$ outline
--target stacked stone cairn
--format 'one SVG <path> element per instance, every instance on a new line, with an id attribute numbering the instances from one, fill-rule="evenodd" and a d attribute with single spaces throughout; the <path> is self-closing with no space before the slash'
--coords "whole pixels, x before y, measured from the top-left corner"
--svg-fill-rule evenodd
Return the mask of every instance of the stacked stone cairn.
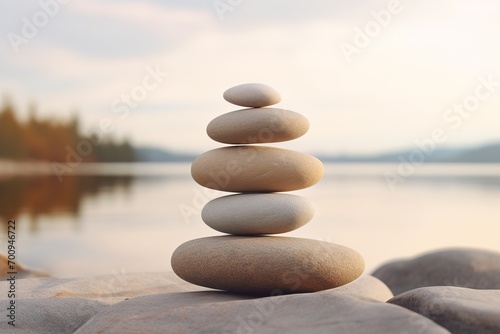
<path id="1" fill-rule="evenodd" d="M 314 209 L 309 200 L 300 196 L 282 193 L 306 188 L 315 184 L 324 176 L 323 164 L 316 158 L 306 154 L 289 150 L 254 144 L 281 142 L 295 139 L 308 132 L 309 122 L 305 117 L 293 111 L 275 108 L 263 108 L 280 102 L 281 96 L 272 88 L 264 84 L 250 83 L 229 88 L 223 95 L 228 102 L 248 108 L 226 113 L 212 120 L 207 127 L 208 136 L 218 142 L 234 145 L 219 148 L 203 153 L 192 164 L 191 173 L 195 181 L 205 187 L 222 191 L 239 193 L 214 199 L 206 204 L 202 211 L 202 219 L 209 227 L 229 235 L 207 237 L 189 241 L 178 247 L 174 252 L 171 260 L 172 268 L 177 275 L 188 282 L 206 287 L 240 293 L 259 295 L 275 295 L 287 293 L 313 292 L 342 286 L 358 278 L 364 270 L 364 261 L 359 253 L 346 247 L 323 241 L 291 237 L 268 235 L 290 232 L 308 223 L 314 215 Z"/>

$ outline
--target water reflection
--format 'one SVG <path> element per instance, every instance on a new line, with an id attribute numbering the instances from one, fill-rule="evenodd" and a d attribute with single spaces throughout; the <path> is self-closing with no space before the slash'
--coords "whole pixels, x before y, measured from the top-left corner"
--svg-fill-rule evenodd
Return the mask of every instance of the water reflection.
<path id="1" fill-rule="evenodd" d="M 23 214 L 28 215 L 33 223 L 41 216 L 68 215 L 74 217 L 79 217 L 82 201 L 86 198 L 93 197 L 103 192 L 128 193 L 133 182 L 144 184 L 158 184 L 160 180 L 170 182 L 175 180 L 185 182 L 190 179 L 189 172 L 189 164 L 120 164 L 96 165 L 88 164 L 85 169 L 80 170 L 80 174 L 66 175 L 61 183 L 55 175 L 31 175 L 27 174 L 19 175 L 0 175 L 0 219 L 5 222 L 9 219 L 14 219 Z M 450 186 L 471 187 L 487 190 L 496 191 L 500 190 L 500 165 L 496 164 L 478 165 L 455 165 L 439 165 L 421 166 L 416 174 L 406 178 L 395 186 L 400 187 L 414 185 L 418 186 L 425 185 L 429 187 Z M 321 183 L 349 184 L 361 182 L 374 182 L 383 183 L 390 189 L 384 176 L 386 172 L 395 170 L 396 165 L 334 164 L 327 164 L 325 176 Z M 0 224 L 0 232 L 5 230 L 5 224 Z"/>
<path id="2" fill-rule="evenodd" d="M 128 192 L 134 177 L 129 175 L 113 176 L 89 176 L 67 176 L 61 183 L 56 176 L 21 176 L 5 178 L 0 179 L 0 218 L 3 222 L 9 219 L 16 219 L 21 214 L 27 214 L 33 222 L 43 215 L 49 215 L 66 214 L 75 217 L 79 215 L 82 201 L 86 198 L 95 196 L 99 193 L 104 192 Z M 2 228 L 2 232 L 5 232 L 5 224 L 1 224 Z"/>
<path id="3" fill-rule="evenodd" d="M 39 268 L 57 277 L 68 277 L 126 272 L 171 271 L 169 258 L 177 246 L 186 241 L 217 234 L 202 222 L 200 214 L 203 202 L 212 198 L 190 178 L 190 164 L 144 164 L 98 166 L 79 171 L 78 176 L 65 175 L 63 182 L 52 176 L 22 176 L 0 177 L 0 240 L 5 238 L 7 219 L 19 218 L 19 261 L 29 266 Z M 469 165 L 421 166 L 415 173 L 391 189 L 384 176 L 387 171 L 397 171 L 397 165 L 357 165 L 325 164 L 325 178 L 316 185 L 297 194 L 308 198 L 318 207 L 313 222 L 293 232 L 289 236 L 326 240 L 352 247 L 365 256 L 368 271 L 383 262 L 399 257 L 410 256 L 433 249 L 452 246 L 479 247 L 500 251 L 498 242 L 500 209 L 500 165 Z M 193 209 L 187 220 L 180 210 L 181 205 Z"/>

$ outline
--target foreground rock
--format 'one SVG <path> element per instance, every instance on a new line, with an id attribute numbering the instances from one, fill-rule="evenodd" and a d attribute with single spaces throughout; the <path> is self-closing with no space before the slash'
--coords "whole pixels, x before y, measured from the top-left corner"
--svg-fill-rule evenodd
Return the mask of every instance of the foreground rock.
<path id="1" fill-rule="evenodd" d="M 321 333 L 357 334 L 367 333 L 397 333 L 416 334 L 429 333 L 444 334 L 449 332 L 428 319 L 403 308 L 358 295 L 356 291 L 366 295 L 367 290 L 358 288 L 365 280 L 361 279 L 343 287 L 310 294 L 299 294 L 251 299 L 245 299 L 246 297 L 225 292 L 197 292 L 178 294 L 168 294 L 140 297 L 122 302 L 104 310 L 89 321 L 75 333 L 81 334 L 106 332 L 105 333 Z M 369 278 L 370 284 L 375 285 L 373 278 Z"/>
<path id="2" fill-rule="evenodd" d="M 323 291 L 318 293 L 336 292 L 334 293 L 345 293 L 350 295 L 354 295 L 360 297 L 367 298 L 382 302 L 385 302 L 394 297 L 394 296 L 390 290 L 383 282 L 376 278 L 370 275 L 363 275 L 352 282 L 337 288 L 332 289 Z"/>
<path id="3" fill-rule="evenodd" d="M 307 154 L 284 149 L 262 146 L 233 146 L 215 149 L 201 154 L 193 163 L 191 167 L 191 173 L 194 180 L 202 186 L 213 189 L 232 192 L 277 192 L 292 191 L 307 188 L 320 181 L 324 173 L 324 168 L 321 162 L 316 158 Z"/>
<path id="4" fill-rule="evenodd" d="M 61 279 L 55 278 L 29 278 L 16 281 L 16 327 L 8 326 L 6 314 L 10 301 L 6 293 L 0 295 L 0 308 L 5 311 L 0 326 L 0 333 L 13 333 L 17 334 L 36 333 L 48 333 L 52 334 L 65 333 L 72 333 L 96 314 L 112 304 L 134 297 L 162 293 L 207 290 L 180 280 L 174 273 L 149 273 L 131 274 L 118 273 L 111 275 L 94 277 Z M 0 284 L 0 291 L 8 291 L 8 282 L 3 280 Z"/>
<path id="5" fill-rule="evenodd" d="M 218 198 L 211 201 L 204 206 L 202 212 L 202 219 L 208 226 L 220 232 L 238 235 L 263 234 L 273 234 L 289 232 L 298 228 L 309 222 L 314 216 L 314 208 L 311 202 L 306 198 L 294 195 L 286 194 L 268 193 L 262 194 L 245 194 L 231 195 Z"/>
<path id="6" fill-rule="evenodd" d="M 401 306 L 418 313 L 430 319 L 455 334 L 468 334 L 473 333 L 490 334 L 495 334 L 500 333 L 500 290 L 479 290 L 455 287 L 427 287 L 409 291 L 395 297 L 388 302 L 390 303 Z"/>
<path id="7" fill-rule="evenodd" d="M 50 278 L 21 279 L 17 284 L 17 290 L 22 292 L 16 300 L 16 327 L 14 328 L 5 321 L 0 322 L 0 333 L 48 333 L 52 334 L 65 333 L 72 333 L 98 313 L 103 312 L 113 304 L 127 300 L 137 296 L 158 302 L 157 308 L 146 310 L 144 314 L 151 311 L 150 316 L 154 319 L 157 311 L 188 306 L 192 306 L 215 302 L 221 302 L 254 299 L 248 296 L 225 293 L 216 293 L 212 290 L 202 289 L 194 285 L 184 282 L 172 273 L 154 273 L 118 274 L 96 277 L 64 279 Z M 364 276 L 351 283 L 333 290 L 338 294 L 342 293 L 347 295 L 364 296 L 373 300 L 384 301 L 392 297 L 389 289 L 379 280 L 370 276 Z M 6 295 L 1 294 L 0 299 L 0 307 L 6 309 L 9 302 Z M 7 282 L 0 282 L 0 289 L 7 292 Z M 109 317 L 112 322 L 106 325 L 116 326 L 115 319 Z M 128 319 L 123 318 L 116 322 L 132 321 L 132 317 Z M 148 325 L 150 321 L 135 325 L 144 327 Z M 146 327 L 143 332 L 149 332 Z M 153 322 L 153 326 L 159 325 Z M 133 327 L 127 331 L 132 331 Z"/>
<path id="8" fill-rule="evenodd" d="M 80 298 L 62 298 L 52 299 L 48 298 L 40 299 L 29 299 L 21 298 L 16 300 L 16 309 L 15 328 L 7 323 L 11 320 L 4 315 L 0 325 L 0 333 L 5 334 L 9 333 L 16 334 L 45 334 L 73 333 L 85 323 L 98 313 L 108 306 L 96 300 Z M 2 301 L 2 310 L 6 310 L 6 304 Z"/>
<path id="9" fill-rule="evenodd" d="M 313 292 L 338 287 L 353 281 L 361 275 L 364 269 L 364 261 L 360 254 L 349 248 L 331 243 L 301 238 L 265 236 L 258 236 L 248 237 L 228 235 L 202 238 L 189 241 L 181 245 L 174 251 L 171 262 L 174 272 L 181 278 L 191 283 L 207 287 L 234 292 L 266 295 L 299 292 Z"/>
<path id="10" fill-rule="evenodd" d="M 233 144 L 268 143 L 287 141 L 295 139 L 305 134 L 309 128 L 309 121 L 301 114 L 288 110 L 273 108 L 256 108 L 239 110 L 224 114 L 212 120 L 207 127 L 207 133 L 211 139 L 222 143 Z"/>
<path id="11" fill-rule="evenodd" d="M 414 289 L 421 287 L 432 286 L 454 286 L 471 288 L 476 289 L 500 289 L 500 254 L 495 252 L 474 249 L 460 248 L 455 249 L 449 249 L 426 254 L 410 260 L 402 260 L 389 263 L 382 266 L 373 272 L 373 275 L 386 283 L 395 295 Z"/>

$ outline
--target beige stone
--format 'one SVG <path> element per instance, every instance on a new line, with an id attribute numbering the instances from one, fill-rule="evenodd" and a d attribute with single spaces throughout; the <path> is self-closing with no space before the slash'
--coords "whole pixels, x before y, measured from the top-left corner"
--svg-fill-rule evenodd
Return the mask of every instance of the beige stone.
<path id="1" fill-rule="evenodd" d="M 273 234 L 289 232 L 298 228 L 304 225 L 310 221 L 314 215 L 314 208 L 311 202 L 307 199 L 303 197 L 288 194 L 266 193 L 261 193 L 257 194 L 241 194 L 226 196 L 214 199 L 205 205 L 202 211 L 202 218 L 205 223 L 212 228 L 220 232 L 238 235 L 265 234 Z"/>
<path id="2" fill-rule="evenodd" d="M 250 237 L 236 236 L 217 236 L 191 240 L 181 245 L 173 253 L 171 262 L 174 272 L 183 279 L 191 283 L 207 287 L 241 293 L 260 294 L 272 294 L 302 292 L 311 292 L 334 288 L 352 282 L 361 275 L 364 269 L 364 261 L 360 254 L 353 250 L 346 247 L 327 242 L 301 238 L 266 236 L 254 236 Z"/>
<path id="3" fill-rule="evenodd" d="M 273 88 L 267 85 L 259 83 L 246 83 L 248 84 L 243 84 L 230 88 L 223 93 L 223 96 L 225 100 L 233 104 L 245 107 L 251 107 L 258 108 L 272 105 L 280 102 L 281 100 L 280 94 Z"/>
<path id="4" fill-rule="evenodd" d="M 221 143 L 236 144 L 269 143 L 287 141 L 295 139 L 305 134 L 309 128 L 309 122 L 303 115 L 289 110 L 274 108 L 253 108 L 234 111 L 221 115 L 210 122 L 207 127 L 207 133 L 210 138 Z"/>
<path id="5" fill-rule="evenodd" d="M 284 149 L 262 146 L 234 146 L 219 148 L 206 152 L 198 157 L 192 164 L 191 173 L 195 181 L 201 185 L 213 189 L 234 192 L 277 192 L 299 190 L 316 184 L 323 177 L 324 168 L 321 162 L 316 158 L 306 154 Z"/>

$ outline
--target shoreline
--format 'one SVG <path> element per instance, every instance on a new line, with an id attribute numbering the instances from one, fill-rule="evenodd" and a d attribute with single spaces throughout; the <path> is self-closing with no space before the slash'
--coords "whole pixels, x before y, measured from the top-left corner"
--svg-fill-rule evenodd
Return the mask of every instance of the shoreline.
<path id="1" fill-rule="evenodd" d="M 500 253 L 483 250 L 457 248 L 427 252 L 410 259 L 397 259 L 381 266 L 372 273 L 365 273 L 355 281 L 337 288 L 310 293 L 294 294 L 260 298 L 223 292 L 193 285 L 183 281 L 170 272 L 146 273 L 118 273 L 111 275 L 64 279 L 48 277 L 16 279 L 15 319 L 16 329 L 6 322 L 0 324 L 1 329 L 9 333 L 28 333 L 42 329 L 52 333 L 137 332 L 139 327 L 146 332 L 161 332 L 174 333 L 182 330 L 195 333 L 224 331 L 269 332 L 270 329 L 299 333 L 315 331 L 345 333 L 398 333 L 404 331 L 408 333 L 468 333 L 472 331 L 491 333 L 500 330 L 500 321 L 497 317 L 500 307 Z M 6 295 L 0 297 L 1 304 L 10 303 Z M 0 288 L 11 283 L 5 280 L 0 283 Z M 435 311 L 429 313 L 429 306 Z M 425 331 L 421 331 L 425 323 Z"/>

